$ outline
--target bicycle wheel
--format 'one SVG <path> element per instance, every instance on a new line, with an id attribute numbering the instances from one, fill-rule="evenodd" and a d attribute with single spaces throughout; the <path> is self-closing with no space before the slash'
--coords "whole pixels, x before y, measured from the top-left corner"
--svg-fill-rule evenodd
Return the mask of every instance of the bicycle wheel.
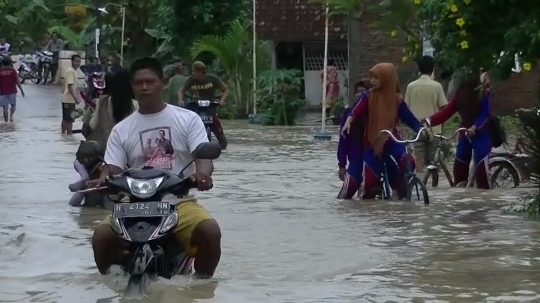
<path id="1" fill-rule="evenodd" d="M 491 180 L 494 188 L 514 188 L 520 185 L 520 179 L 519 174 L 513 166 L 509 163 L 505 161 L 497 161 L 489 164 L 489 169 L 491 176 Z"/>
<path id="2" fill-rule="evenodd" d="M 423 201 L 425 205 L 429 205 L 429 197 L 427 189 L 424 183 L 417 177 L 415 176 L 410 179 L 408 183 L 407 196 L 407 201 L 413 201 L 414 198 L 415 200 L 416 201 Z"/>

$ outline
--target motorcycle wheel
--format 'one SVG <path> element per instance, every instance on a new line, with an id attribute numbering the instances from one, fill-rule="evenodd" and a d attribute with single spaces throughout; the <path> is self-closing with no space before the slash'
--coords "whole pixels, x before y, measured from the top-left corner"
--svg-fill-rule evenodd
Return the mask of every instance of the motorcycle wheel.
<path id="1" fill-rule="evenodd" d="M 49 70 L 46 66 L 45 68 L 44 66 L 42 75 L 41 79 L 42 83 L 40 84 L 44 85 L 48 84 L 47 83 L 48 78 L 50 70 L 49 72 Z"/>
<path id="2" fill-rule="evenodd" d="M 131 296 L 140 296 L 144 295 L 148 277 L 145 273 L 144 275 L 132 275 L 129 277 L 128 284 L 126 288 L 126 293 Z"/>
<path id="3" fill-rule="evenodd" d="M 211 133 L 211 131 L 209 127 L 206 128 L 207 132 L 207 137 L 209 142 L 211 142 L 212 138 Z"/>

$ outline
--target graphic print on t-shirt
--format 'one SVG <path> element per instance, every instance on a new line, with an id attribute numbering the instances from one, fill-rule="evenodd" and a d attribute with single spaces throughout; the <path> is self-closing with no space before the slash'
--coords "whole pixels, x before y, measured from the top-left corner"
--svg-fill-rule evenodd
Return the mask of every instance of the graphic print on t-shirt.
<path id="1" fill-rule="evenodd" d="M 173 150 L 171 142 L 171 131 L 170 127 L 157 127 L 150 129 L 144 130 L 139 133 L 140 144 L 143 152 L 145 164 L 147 166 L 151 166 L 157 168 L 171 170 L 172 168 Z"/>

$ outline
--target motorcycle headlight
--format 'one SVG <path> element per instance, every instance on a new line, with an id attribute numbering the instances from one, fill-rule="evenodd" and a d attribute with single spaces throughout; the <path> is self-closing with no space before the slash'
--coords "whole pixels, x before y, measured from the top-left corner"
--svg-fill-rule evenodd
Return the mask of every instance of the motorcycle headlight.
<path id="1" fill-rule="evenodd" d="M 206 100 L 199 100 L 198 102 L 198 106 L 204 107 L 208 107 L 210 105 L 210 101 Z"/>
<path id="2" fill-rule="evenodd" d="M 157 189 L 163 181 L 164 177 L 154 179 L 146 180 L 140 180 L 127 177 L 126 180 L 130 189 L 131 193 L 135 196 L 139 198 L 144 199 L 151 197 L 156 193 Z"/>
<path id="3" fill-rule="evenodd" d="M 161 228 L 159 232 L 159 233 L 163 234 L 166 233 L 175 227 L 178 223 L 178 213 L 176 210 L 169 215 L 164 223 Z"/>

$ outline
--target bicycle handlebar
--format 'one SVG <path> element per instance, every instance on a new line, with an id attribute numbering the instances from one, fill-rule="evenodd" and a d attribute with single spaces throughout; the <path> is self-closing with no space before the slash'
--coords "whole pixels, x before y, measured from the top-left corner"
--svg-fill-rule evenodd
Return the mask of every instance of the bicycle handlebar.
<path id="1" fill-rule="evenodd" d="M 444 140 L 450 140 L 454 138 L 459 132 L 463 131 L 467 131 L 467 128 L 458 128 L 452 135 L 447 137 L 442 135 L 443 134 L 438 134 L 436 135 L 434 134 L 435 137 L 440 138 Z"/>
<path id="2" fill-rule="evenodd" d="M 417 142 L 420 139 L 422 132 L 426 130 L 426 128 L 424 127 L 422 127 L 417 134 L 415 139 L 411 140 L 400 140 L 395 137 L 393 133 L 388 130 L 381 130 L 379 134 L 379 136 L 383 133 L 385 133 L 389 135 L 395 142 L 399 143 L 408 144 Z"/>

